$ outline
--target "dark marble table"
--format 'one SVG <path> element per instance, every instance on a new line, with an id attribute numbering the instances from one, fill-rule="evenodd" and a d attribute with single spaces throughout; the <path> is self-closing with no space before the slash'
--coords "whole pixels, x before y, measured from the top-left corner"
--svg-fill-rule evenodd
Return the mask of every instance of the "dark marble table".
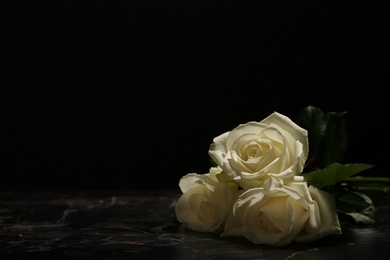
<path id="1" fill-rule="evenodd" d="M 176 221 L 173 207 L 180 194 L 179 190 L 147 191 L 17 191 L 0 191 L 0 260 L 17 259 L 204 259 L 353 259 L 386 259 L 386 253 L 390 248 L 390 195 L 385 193 L 376 194 L 373 198 L 377 209 L 376 223 L 371 225 L 361 225 L 342 222 L 343 234 L 338 236 L 330 236 L 312 243 L 302 245 L 294 244 L 284 247 L 276 247 L 252 244 L 243 238 L 219 238 L 217 234 L 200 233 L 183 229 Z"/>

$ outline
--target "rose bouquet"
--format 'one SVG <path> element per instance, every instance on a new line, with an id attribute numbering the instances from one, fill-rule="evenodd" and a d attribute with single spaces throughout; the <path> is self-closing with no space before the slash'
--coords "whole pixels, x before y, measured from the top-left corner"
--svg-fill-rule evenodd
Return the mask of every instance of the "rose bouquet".
<path id="1" fill-rule="evenodd" d="M 342 214 L 357 222 L 366 223 L 373 223 L 374 206 L 370 198 L 358 190 L 356 180 L 363 181 L 364 177 L 356 177 L 358 173 L 373 167 L 373 165 L 360 163 L 342 164 L 347 145 L 347 134 L 344 113 L 325 113 L 319 108 L 308 106 L 300 114 L 295 122 L 286 116 L 275 112 L 259 122 L 248 122 L 237 127 L 214 138 L 208 153 L 213 164 L 208 173 L 203 174 L 191 173 L 184 175 L 178 183 L 182 193 L 175 206 L 176 219 L 186 228 L 196 231 L 207 232 L 218 232 L 221 237 L 241 236 L 256 244 L 265 244 L 279 246 L 288 245 L 293 242 L 304 243 L 320 239 L 326 236 L 342 234 L 339 216 Z"/>

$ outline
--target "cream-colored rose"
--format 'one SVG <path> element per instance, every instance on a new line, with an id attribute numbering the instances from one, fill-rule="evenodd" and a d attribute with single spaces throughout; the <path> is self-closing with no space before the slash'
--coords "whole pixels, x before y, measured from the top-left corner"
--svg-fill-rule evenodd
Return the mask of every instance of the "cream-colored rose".
<path id="1" fill-rule="evenodd" d="M 316 198 L 317 202 L 313 200 L 306 182 L 291 182 L 288 187 L 279 179 L 271 177 L 264 183 L 264 187 L 250 189 L 242 193 L 233 207 L 233 213 L 227 222 L 222 237 L 243 236 L 255 244 L 265 244 L 279 246 L 289 245 L 294 239 L 298 242 L 308 242 L 332 234 L 339 234 L 341 229 L 337 217 L 333 213 L 335 214 L 334 201 L 330 200 L 328 196 L 315 189 L 311 189 L 312 195 Z"/>
<path id="2" fill-rule="evenodd" d="M 245 189 L 256 187 L 260 187 L 266 180 L 271 175 L 282 179 L 286 182 L 292 181 L 296 175 L 301 174 L 308 155 L 308 138 L 307 131 L 296 124 L 289 118 L 279 113 L 275 112 L 260 122 L 249 122 L 238 126 L 232 130 L 214 138 L 213 142 L 210 146 L 209 155 L 222 169 L 228 173 L 230 177 L 238 180 Z"/>
<path id="3" fill-rule="evenodd" d="M 312 186 L 309 187 L 309 192 L 313 200 L 316 204 L 315 212 L 311 216 L 303 231 L 295 240 L 296 242 L 301 243 L 305 243 L 317 240 L 330 235 L 337 235 L 342 233 L 341 228 L 336 209 L 335 200 L 333 196 L 329 193 Z"/>
<path id="4" fill-rule="evenodd" d="M 211 167 L 209 174 L 201 174 L 191 173 L 184 176 L 180 179 L 179 186 L 183 193 L 178 200 L 175 206 L 175 211 L 177 219 L 185 227 L 192 230 L 204 232 L 218 232 L 223 230 L 225 224 L 229 214 L 232 212 L 232 206 L 237 197 L 238 184 L 230 180 L 226 173 L 224 173 L 220 167 Z"/>

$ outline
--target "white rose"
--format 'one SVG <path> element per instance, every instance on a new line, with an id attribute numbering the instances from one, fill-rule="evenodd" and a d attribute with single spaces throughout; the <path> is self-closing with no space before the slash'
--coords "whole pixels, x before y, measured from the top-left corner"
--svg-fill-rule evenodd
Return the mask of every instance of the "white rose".
<path id="1" fill-rule="evenodd" d="M 321 190 L 310 185 L 309 190 L 310 194 L 313 200 L 316 204 L 314 215 L 311 215 L 310 220 L 306 225 L 303 231 L 295 240 L 296 242 L 301 243 L 305 243 L 317 240 L 327 236 L 335 234 L 336 235 L 341 234 L 342 232 L 337 213 L 336 209 L 335 200 L 333 196 L 327 192 Z"/>
<path id="2" fill-rule="evenodd" d="M 175 206 L 175 211 L 177 219 L 185 227 L 192 230 L 204 232 L 218 232 L 223 230 L 225 224 L 229 214 L 232 212 L 232 206 L 237 197 L 238 184 L 230 180 L 226 173 L 223 173 L 221 167 L 211 167 L 209 174 L 201 174 L 191 173 L 182 177 L 179 183 L 180 188 L 183 193 L 178 200 Z"/>
<path id="3" fill-rule="evenodd" d="M 228 173 L 231 178 L 236 178 L 241 184 L 246 189 L 254 187 L 260 187 L 266 180 L 271 175 L 282 179 L 286 182 L 292 181 L 296 175 L 301 173 L 308 155 L 308 137 L 307 130 L 300 127 L 287 117 L 279 113 L 275 112 L 260 122 L 249 122 L 245 124 L 241 124 L 231 131 L 214 138 L 209 150 L 209 155 L 222 169 Z"/>
<path id="4" fill-rule="evenodd" d="M 334 202 L 322 193 L 315 189 L 312 189 L 314 197 L 316 197 L 317 202 L 313 200 L 306 182 L 291 182 L 289 186 L 283 185 L 282 181 L 274 177 L 270 177 L 266 182 L 263 187 L 253 188 L 243 192 L 238 198 L 233 207 L 233 213 L 227 222 L 222 237 L 239 236 L 243 236 L 255 244 L 265 244 L 279 246 L 289 245 L 294 239 L 298 242 L 306 242 L 314 240 L 330 234 L 339 234 L 341 229 L 337 217 L 332 213 L 335 213 Z"/>

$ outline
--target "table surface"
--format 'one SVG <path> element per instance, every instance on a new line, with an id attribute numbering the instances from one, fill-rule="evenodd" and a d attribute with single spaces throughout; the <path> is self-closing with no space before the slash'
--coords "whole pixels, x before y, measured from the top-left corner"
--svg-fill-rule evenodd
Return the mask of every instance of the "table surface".
<path id="1" fill-rule="evenodd" d="M 362 225 L 341 222 L 343 231 L 342 235 L 335 235 L 307 244 L 294 244 L 284 247 L 277 247 L 253 244 L 243 238 L 219 238 L 217 234 L 197 232 L 186 230 L 176 221 L 174 210 L 175 203 L 181 194 L 179 190 L 121 191 L 0 191 L 0 259 L 133 259 L 303 259 L 386 259 L 384 252 L 388 251 L 390 247 L 390 195 L 385 193 L 374 194 L 373 198 L 377 212 L 376 211 L 376 224 Z"/>

